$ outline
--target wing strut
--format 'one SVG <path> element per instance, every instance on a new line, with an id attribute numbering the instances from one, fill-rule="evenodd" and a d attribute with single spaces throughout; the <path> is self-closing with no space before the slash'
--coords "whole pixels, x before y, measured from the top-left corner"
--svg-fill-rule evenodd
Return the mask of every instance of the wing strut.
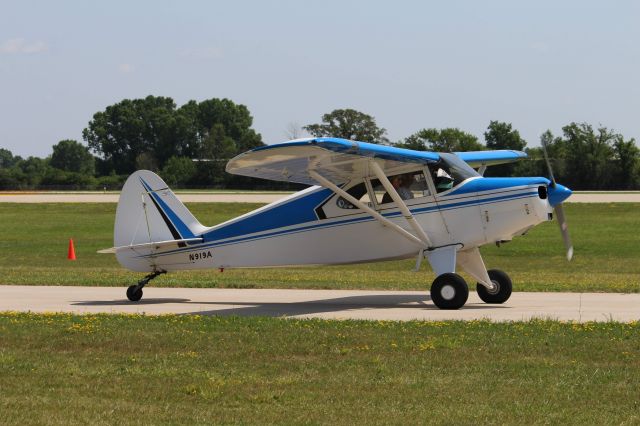
<path id="1" fill-rule="evenodd" d="M 384 225 L 395 231 L 412 242 L 418 245 L 426 248 L 425 243 L 415 236 L 398 225 L 392 222 L 374 210 L 364 203 L 352 196 L 342 189 L 323 177 L 313 170 L 309 170 L 308 172 L 311 177 L 323 186 L 328 188 L 348 201 L 359 208 L 367 212 Z"/>
<path id="2" fill-rule="evenodd" d="M 369 161 L 372 169 L 384 187 L 401 211 L 405 219 L 421 240 L 427 247 L 431 247 L 432 245 L 427 235 L 423 229 L 412 214 L 409 209 L 396 190 L 390 182 L 379 165 L 375 160 Z"/>

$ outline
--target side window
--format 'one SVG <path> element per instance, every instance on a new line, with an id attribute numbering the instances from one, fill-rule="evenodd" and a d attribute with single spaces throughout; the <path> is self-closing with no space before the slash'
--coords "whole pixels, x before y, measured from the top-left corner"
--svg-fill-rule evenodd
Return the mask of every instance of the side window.
<path id="1" fill-rule="evenodd" d="M 346 191 L 350 195 L 366 204 L 370 204 L 370 200 L 368 195 L 366 186 L 364 182 L 356 185 Z M 339 208 L 344 209 L 357 209 L 357 207 L 352 204 L 348 201 L 342 197 L 338 197 L 336 204 Z"/>
<path id="2" fill-rule="evenodd" d="M 400 196 L 403 200 L 407 200 L 431 195 L 428 186 L 425 175 L 421 170 L 416 172 L 406 173 L 397 175 L 389 176 L 389 180 Z M 372 184 L 376 198 L 378 204 L 385 204 L 393 201 L 390 195 L 378 180 L 372 180 Z"/>

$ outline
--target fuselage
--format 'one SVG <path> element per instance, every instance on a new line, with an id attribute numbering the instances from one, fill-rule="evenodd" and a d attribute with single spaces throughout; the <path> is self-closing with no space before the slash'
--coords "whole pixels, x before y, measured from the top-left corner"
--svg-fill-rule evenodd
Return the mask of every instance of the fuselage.
<path id="1" fill-rule="evenodd" d="M 152 255 L 155 263 L 164 270 L 332 264 L 358 263 L 414 257 L 422 247 L 402 237 L 361 209 L 341 207 L 340 196 L 325 188 L 311 187 L 283 199 L 231 220 L 205 230 L 201 235 L 203 242 L 141 256 L 147 261 Z M 432 191 L 405 201 L 408 208 L 429 237 L 434 248 L 456 244 L 461 251 L 491 243 L 510 240 L 542 222 L 551 220 L 553 208 L 548 195 L 550 182 L 545 178 L 486 178 L 477 176 L 468 179 L 448 190 L 440 192 Z M 371 202 L 372 207 L 390 221 L 411 232 L 411 228 L 395 203 L 379 204 Z M 345 191 L 352 183 L 344 184 Z"/>

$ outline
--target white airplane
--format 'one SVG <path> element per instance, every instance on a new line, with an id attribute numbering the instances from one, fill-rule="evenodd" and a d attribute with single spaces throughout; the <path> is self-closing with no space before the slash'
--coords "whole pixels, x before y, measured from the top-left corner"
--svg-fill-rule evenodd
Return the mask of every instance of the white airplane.
<path id="1" fill-rule="evenodd" d="M 458 309 L 466 303 L 469 291 L 466 281 L 456 272 L 458 266 L 477 281 L 477 292 L 485 303 L 504 303 L 511 295 L 512 283 L 508 275 L 500 270 L 487 270 L 479 250 L 482 245 L 503 243 L 525 233 L 539 223 L 551 220 L 555 209 L 570 261 L 573 252 L 561 203 L 572 194 L 569 189 L 543 177 L 519 178 L 482 178 L 487 166 L 516 161 L 527 156 L 524 152 L 506 150 L 452 153 L 423 152 L 334 138 L 317 138 L 296 140 L 257 148 L 239 155 L 228 162 L 226 172 L 239 175 L 312 185 L 308 188 L 246 214 L 212 227 L 203 226 L 179 200 L 160 177 L 149 171 L 137 171 L 128 178 L 121 192 L 116 214 L 113 248 L 101 251 L 115 254 L 122 267 L 149 274 L 127 289 L 127 298 L 132 301 L 141 300 L 143 288 L 150 280 L 166 272 L 191 269 L 350 264 L 416 257 L 416 271 L 425 256 L 436 275 L 430 290 L 431 300 L 441 309 Z"/>

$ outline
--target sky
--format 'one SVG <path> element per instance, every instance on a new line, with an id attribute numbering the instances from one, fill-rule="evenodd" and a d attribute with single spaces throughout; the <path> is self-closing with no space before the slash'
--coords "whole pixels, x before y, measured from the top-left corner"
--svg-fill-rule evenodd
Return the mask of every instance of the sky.
<path id="1" fill-rule="evenodd" d="M 254 118 L 254 127 L 268 144 L 285 141 L 290 127 L 320 122 L 323 114 L 338 108 L 353 108 L 373 116 L 391 141 L 398 141 L 423 128 L 457 127 L 482 138 L 491 119 L 512 123 L 531 146 L 539 146 L 539 135 L 548 129 L 560 135 L 562 126 L 574 121 L 612 128 L 629 138 L 640 139 L 640 1 L 616 1 L 420 1 L 196 1 L 18 1 L 0 0 L 0 146 L 24 157 L 50 155 L 52 146 L 62 139 L 82 140 L 82 132 L 94 114 L 119 101 L 152 95 L 172 97 L 179 106 L 192 99 L 227 98 L 247 106 Z"/>

